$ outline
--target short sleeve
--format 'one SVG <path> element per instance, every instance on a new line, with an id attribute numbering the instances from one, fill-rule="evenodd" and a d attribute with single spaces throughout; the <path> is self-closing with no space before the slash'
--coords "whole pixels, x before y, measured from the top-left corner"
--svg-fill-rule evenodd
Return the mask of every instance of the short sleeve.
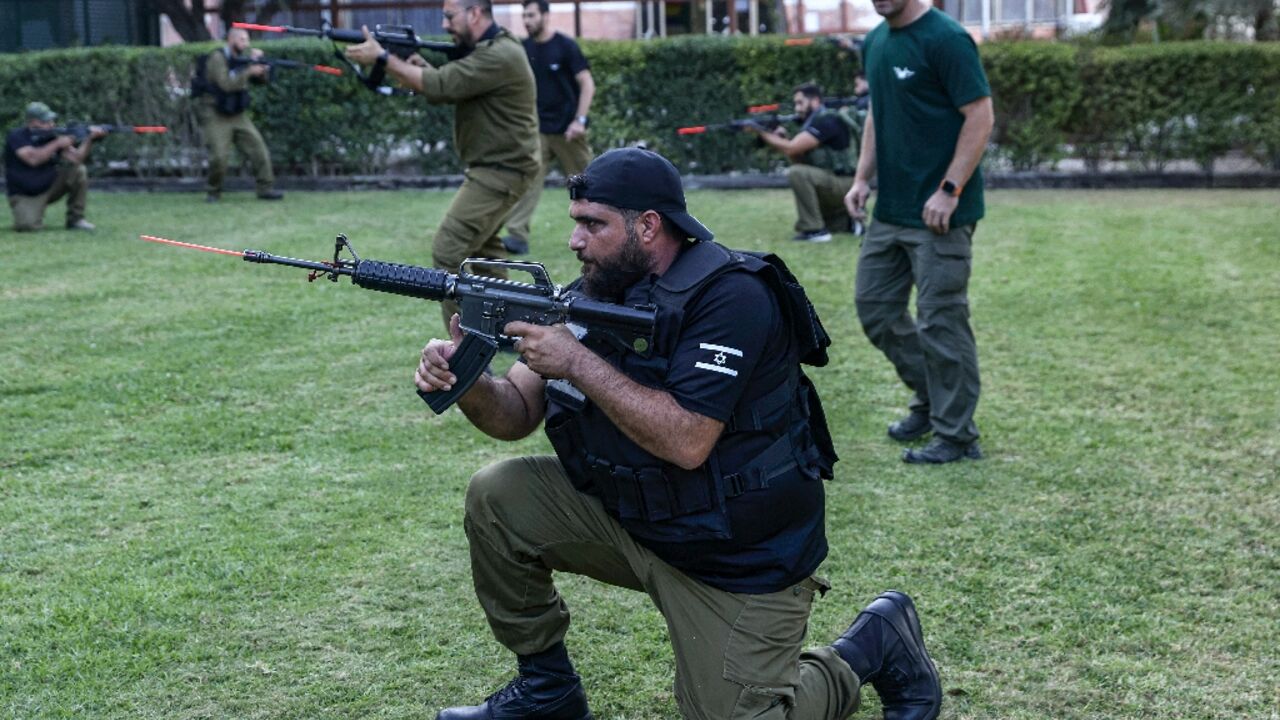
<path id="1" fill-rule="evenodd" d="M 818 140 L 820 144 L 827 144 L 839 138 L 842 130 L 842 122 L 832 114 L 824 114 L 809 124 L 806 130 Z"/>
<path id="2" fill-rule="evenodd" d="M 990 87 L 981 62 L 976 44 L 970 35 L 964 31 L 948 35 L 946 39 L 935 46 L 931 63 L 937 70 L 939 79 L 955 107 L 959 108 L 974 101 L 991 95 Z"/>
<path id="3" fill-rule="evenodd" d="M 582 71 L 590 68 L 589 63 L 582 52 L 579 45 L 571 39 L 566 37 L 568 63 L 567 63 L 572 75 L 576 75 Z"/>
<path id="4" fill-rule="evenodd" d="M 728 421 L 747 386 L 773 358 L 780 321 L 780 312 L 773 294 L 759 278 L 744 272 L 732 272 L 716 280 L 687 311 L 667 375 L 666 389 L 684 409 L 721 421 Z"/>
<path id="5" fill-rule="evenodd" d="M 20 128 L 8 132 L 6 138 L 6 144 L 9 149 L 14 152 L 22 148 L 33 144 L 29 139 L 29 135 Z"/>

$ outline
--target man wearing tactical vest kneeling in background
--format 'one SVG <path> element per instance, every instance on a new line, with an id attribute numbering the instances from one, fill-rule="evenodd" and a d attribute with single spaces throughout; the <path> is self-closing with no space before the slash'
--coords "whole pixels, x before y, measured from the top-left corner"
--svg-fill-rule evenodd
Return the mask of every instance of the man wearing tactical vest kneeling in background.
<path id="1" fill-rule="evenodd" d="M 667 159 L 646 150 L 627 148 L 605 152 L 569 182 L 573 231 L 568 245 L 582 263 L 582 277 L 568 288 L 593 299 L 658 310 L 653 342 L 624 348 L 563 325 L 541 326 L 512 321 L 504 327 L 522 358 L 503 376 L 484 374 L 457 403 L 476 428 L 501 441 L 525 438 L 543 423 L 556 455 L 510 458 L 477 471 L 468 486 L 464 519 L 476 593 L 496 639 L 516 655 L 518 676 L 479 705 L 443 708 L 436 720 L 496 719 L 589 720 L 593 715 L 564 643 L 571 613 L 553 583 L 553 571 L 576 573 L 649 594 L 666 620 L 676 659 L 674 694 L 682 717 L 841 720 L 857 709 L 862 684 L 874 686 L 890 719 L 932 720 L 941 705 L 941 686 L 910 597 L 895 590 L 881 594 L 833 644 L 801 652 L 812 603 L 831 586 L 815 573 L 826 554 L 823 478 L 830 478 L 836 458 L 818 397 L 800 364 L 825 365 L 828 339 L 795 279 L 776 256 L 732 251 L 714 242 L 712 233 L 688 213 L 679 174 Z M 449 340 L 431 340 L 423 350 L 414 380 L 422 392 L 448 391 L 458 381 L 449 364 L 463 338 L 455 314 Z"/>
<path id="2" fill-rule="evenodd" d="M 756 133 L 764 143 L 784 154 L 791 162 L 787 174 L 794 194 L 798 215 L 793 240 L 807 242 L 829 242 L 833 232 L 849 232 L 852 228 L 842 200 L 851 186 L 857 167 L 859 140 L 856 115 L 824 108 L 822 88 L 812 82 L 798 85 L 793 92 L 794 109 L 801 127 L 795 137 L 789 137 L 782 127 L 770 131 L 761 125 L 747 125 L 746 131 Z"/>

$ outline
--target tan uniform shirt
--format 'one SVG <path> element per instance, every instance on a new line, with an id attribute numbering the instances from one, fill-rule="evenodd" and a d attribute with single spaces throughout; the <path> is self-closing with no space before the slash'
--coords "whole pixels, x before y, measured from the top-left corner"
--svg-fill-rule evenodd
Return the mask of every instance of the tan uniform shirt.
<path id="1" fill-rule="evenodd" d="M 429 102 L 455 104 L 454 144 L 459 157 L 466 166 L 499 166 L 531 176 L 539 171 L 539 130 L 536 107 L 536 89 L 534 77 L 521 43 L 505 29 L 500 29 L 494 38 L 481 41 L 469 55 L 436 68 L 427 66 L 422 73 L 423 95 Z"/>

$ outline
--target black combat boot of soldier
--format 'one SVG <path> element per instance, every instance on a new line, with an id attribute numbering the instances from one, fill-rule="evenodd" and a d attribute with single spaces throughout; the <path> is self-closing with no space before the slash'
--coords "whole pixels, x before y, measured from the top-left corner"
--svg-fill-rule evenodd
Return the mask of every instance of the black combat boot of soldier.
<path id="1" fill-rule="evenodd" d="M 888 434 L 890 438 L 900 442 L 907 442 L 920 438 L 932 431 L 932 425 L 928 412 L 913 411 L 910 414 L 894 422 L 888 426 Z"/>
<path id="2" fill-rule="evenodd" d="M 490 696 L 481 705 L 449 708 L 440 711 L 435 720 L 593 720 L 579 676 L 574 671 L 563 642 L 535 655 L 518 656 L 519 674 L 506 685 Z"/>
<path id="3" fill-rule="evenodd" d="M 934 720 L 940 711 L 942 698 L 940 682 L 936 668 L 925 649 L 919 619 L 911 599 L 904 593 L 892 590 L 881 594 L 860 613 L 848 630 L 831 645 L 856 673 L 862 683 L 872 685 L 880 697 L 885 720 Z"/>
<path id="4" fill-rule="evenodd" d="M 973 440 L 967 443 L 960 443 L 936 436 L 924 448 L 904 450 L 902 457 L 903 461 L 910 464 L 942 464 L 965 459 L 979 460 L 983 457 L 977 440 Z"/>

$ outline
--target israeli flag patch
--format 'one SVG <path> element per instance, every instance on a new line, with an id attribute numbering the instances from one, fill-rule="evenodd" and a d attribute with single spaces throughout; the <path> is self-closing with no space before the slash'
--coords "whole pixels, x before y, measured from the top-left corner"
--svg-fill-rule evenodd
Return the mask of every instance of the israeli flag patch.
<path id="1" fill-rule="evenodd" d="M 743 352 L 738 349 L 726 346 L 708 343 L 699 343 L 699 349 L 706 352 L 703 356 L 704 360 L 696 361 L 694 367 L 701 369 L 736 377 L 739 372 L 730 366 L 734 359 L 743 357 Z"/>

